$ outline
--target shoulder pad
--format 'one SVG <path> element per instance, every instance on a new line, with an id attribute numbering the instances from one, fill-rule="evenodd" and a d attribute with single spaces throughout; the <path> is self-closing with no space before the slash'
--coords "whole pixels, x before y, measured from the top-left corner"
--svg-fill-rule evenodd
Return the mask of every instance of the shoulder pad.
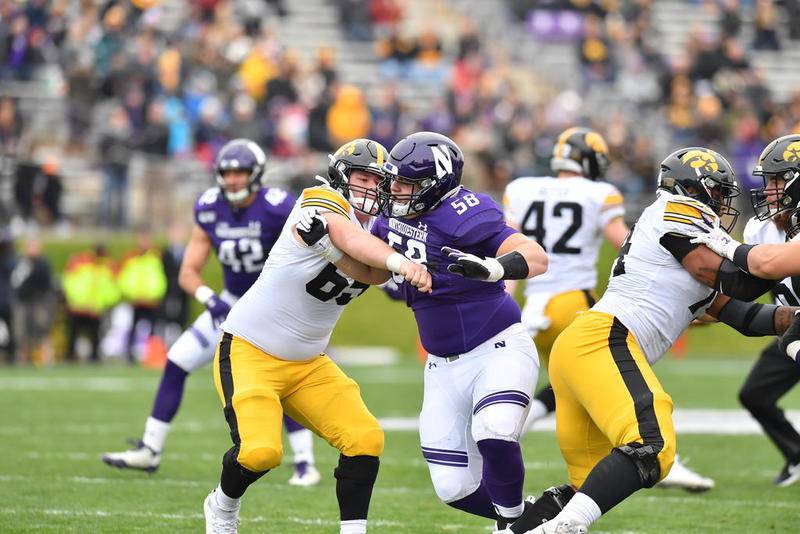
<path id="1" fill-rule="evenodd" d="M 196 205 L 197 209 L 214 205 L 218 200 L 220 195 L 220 191 L 218 187 L 211 187 L 202 193 L 198 198 Z"/>
<path id="2" fill-rule="evenodd" d="M 717 215 L 712 209 L 701 202 L 695 200 L 688 197 L 680 196 L 674 196 L 666 200 L 664 205 L 663 218 L 665 222 L 681 225 L 695 227 L 704 227 L 713 226 L 718 219 Z"/>
<path id="3" fill-rule="evenodd" d="M 288 191 L 281 188 L 275 187 L 263 187 L 260 193 L 262 197 L 266 202 L 268 204 L 276 207 L 280 205 L 285 202 L 289 195 Z"/>
<path id="4" fill-rule="evenodd" d="M 301 208 L 306 208 L 311 207 L 322 208 L 344 216 L 349 219 L 350 204 L 341 193 L 328 186 L 318 186 L 305 189 L 302 193 Z"/>

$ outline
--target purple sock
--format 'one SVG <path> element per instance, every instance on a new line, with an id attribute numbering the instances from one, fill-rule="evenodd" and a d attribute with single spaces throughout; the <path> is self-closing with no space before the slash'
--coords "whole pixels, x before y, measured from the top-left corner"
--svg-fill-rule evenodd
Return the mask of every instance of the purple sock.
<path id="1" fill-rule="evenodd" d="M 304 429 L 304 427 L 298 423 L 288 416 L 284 414 L 283 418 L 286 429 L 288 433 L 296 432 Z"/>
<path id="2" fill-rule="evenodd" d="M 297 475 L 301 477 L 303 477 L 307 471 L 308 467 L 308 462 L 304 461 L 300 461 L 302 462 L 295 463 L 294 466 L 294 470 Z"/>
<path id="3" fill-rule="evenodd" d="M 153 407 L 151 413 L 152 417 L 161 421 L 167 422 L 171 422 L 178 410 L 183 396 L 185 381 L 188 373 L 168 359 L 162 377 Z"/>
<path id="4" fill-rule="evenodd" d="M 492 501 L 486 488 L 483 483 L 471 494 L 461 499 L 447 503 L 450 506 L 471 514 L 496 520 L 497 516 Z"/>
<path id="5" fill-rule="evenodd" d="M 494 439 L 487 439 L 476 442 L 483 460 L 482 484 L 485 485 L 492 502 L 496 505 L 508 508 L 519 506 L 523 502 L 522 495 L 524 476 L 524 466 L 519 443 Z"/>

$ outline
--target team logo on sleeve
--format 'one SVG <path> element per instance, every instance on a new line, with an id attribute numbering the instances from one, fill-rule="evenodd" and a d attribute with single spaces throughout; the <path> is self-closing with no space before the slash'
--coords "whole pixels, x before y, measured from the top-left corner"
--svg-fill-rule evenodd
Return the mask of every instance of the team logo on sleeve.
<path id="1" fill-rule="evenodd" d="M 705 171 L 705 173 L 716 173 L 719 169 L 719 165 L 714 155 L 704 150 L 694 149 L 696 150 L 690 150 L 681 157 L 681 162 L 695 169 L 698 174 L 704 174 L 700 171 Z"/>
<path id="2" fill-rule="evenodd" d="M 796 141 L 789 144 L 785 149 L 782 156 L 785 161 L 792 162 L 800 160 L 800 141 Z"/>
<path id="3" fill-rule="evenodd" d="M 448 174 L 452 173 L 453 167 L 452 160 L 449 152 L 447 146 L 443 145 L 432 145 L 431 148 L 436 165 L 437 177 L 439 179 Z"/>

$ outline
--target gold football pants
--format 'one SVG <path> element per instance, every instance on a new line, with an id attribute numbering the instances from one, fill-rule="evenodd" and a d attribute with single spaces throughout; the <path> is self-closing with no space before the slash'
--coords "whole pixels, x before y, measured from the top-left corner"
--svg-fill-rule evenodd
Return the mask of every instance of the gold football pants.
<path id="1" fill-rule="evenodd" d="M 547 366 L 547 358 L 551 351 L 554 343 L 560 333 L 569 326 L 579 313 L 589 310 L 594 304 L 596 300 L 593 290 L 574 290 L 555 295 L 549 300 L 545 308 L 544 315 L 551 320 L 548 328 L 538 333 L 534 339 L 540 358 L 544 358 L 544 366 Z"/>
<path id="2" fill-rule="evenodd" d="M 549 369 L 551 382 L 555 393 L 557 437 L 562 454 L 567 464 L 570 480 L 574 486 L 580 487 L 596 464 L 616 447 L 634 442 L 655 446 L 662 479 L 669 472 L 675 457 L 676 439 L 672 418 L 672 399 L 663 389 L 634 337 L 618 319 L 607 313 L 589 311 L 578 316 L 557 339 L 551 352 Z"/>
<path id="3" fill-rule="evenodd" d="M 327 355 L 322 354 L 308 361 L 292 361 L 279 359 L 259 349 L 243 339 L 226 333 L 217 348 L 214 360 L 214 378 L 234 444 L 239 446 L 237 462 L 250 471 L 262 472 L 280 465 L 283 451 L 281 436 L 283 411 L 298 422 L 324 439 L 346 456 L 379 456 L 383 451 L 384 435 L 377 420 L 369 411 L 361 398 L 359 386 L 351 378 L 347 377 Z"/>

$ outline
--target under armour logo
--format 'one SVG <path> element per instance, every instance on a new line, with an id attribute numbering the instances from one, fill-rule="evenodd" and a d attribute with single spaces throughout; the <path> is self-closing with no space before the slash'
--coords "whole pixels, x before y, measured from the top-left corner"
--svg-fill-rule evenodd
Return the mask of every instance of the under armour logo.
<path id="1" fill-rule="evenodd" d="M 433 369 L 431 368 L 437 367 L 436 363 L 430 362 L 428 364 L 428 369 Z"/>
<path id="2" fill-rule="evenodd" d="M 418 227 L 421 231 L 426 232 L 427 232 L 427 224 L 425 223 L 420 222 L 419 224 L 418 222 Z"/>
<path id="3" fill-rule="evenodd" d="M 447 174 L 452 172 L 452 161 L 447 145 L 433 145 L 431 148 L 436 165 L 437 179 L 440 179 Z"/>
<path id="4" fill-rule="evenodd" d="M 494 344 L 494 348 L 497 349 L 506 347 L 506 342 L 504 341 L 500 341 Z"/>

